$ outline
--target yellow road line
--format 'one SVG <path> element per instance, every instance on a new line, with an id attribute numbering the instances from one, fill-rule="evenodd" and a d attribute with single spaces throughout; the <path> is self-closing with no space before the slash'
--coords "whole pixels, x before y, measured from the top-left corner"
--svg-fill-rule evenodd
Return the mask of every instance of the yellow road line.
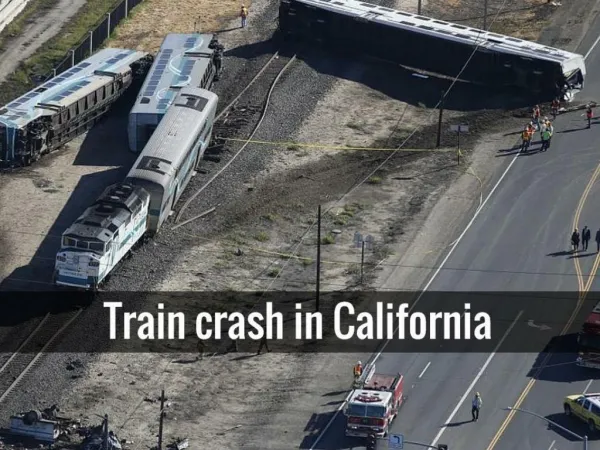
<path id="1" fill-rule="evenodd" d="M 581 267 L 578 258 L 574 258 L 575 269 L 577 274 L 579 287 L 579 294 L 577 303 L 573 312 L 559 335 L 561 336 L 567 333 L 580 310 L 593 282 L 594 277 L 600 265 L 600 254 L 597 254 L 595 261 L 587 281 L 584 286 L 583 277 Z M 519 408 L 535 384 L 540 373 L 545 369 L 552 354 L 547 354 L 538 368 L 521 393 L 514 405 L 513 408 Z M 596 168 L 585 189 L 580 200 L 574 216 L 573 225 L 573 229 L 577 228 L 581 213 L 592 187 L 600 174 L 600 163 Z M 486 450 L 492 450 L 496 445 L 504 433 L 516 413 L 515 409 L 511 410 L 493 438 Z"/>

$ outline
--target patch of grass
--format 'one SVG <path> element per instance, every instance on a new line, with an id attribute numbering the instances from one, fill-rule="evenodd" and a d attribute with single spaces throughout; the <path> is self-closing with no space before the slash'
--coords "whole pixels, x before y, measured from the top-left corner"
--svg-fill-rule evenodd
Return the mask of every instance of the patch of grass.
<path id="1" fill-rule="evenodd" d="M 344 215 L 340 215 L 335 218 L 334 223 L 336 225 L 342 225 L 340 226 L 346 225 L 348 220 L 348 216 Z"/>
<path id="2" fill-rule="evenodd" d="M 268 276 L 274 278 L 278 276 L 281 272 L 281 268 L 275 267 L 273 268 L 271 268 L 268 273 Z"/>
<path id="3" fill-rule="evenodd" d="M 306 267 L 312 265 L 314 261 L 313 260 L 312 258 L 305 257 L 301 257 L 303 258 L 300 258 L 302 265 Z"/>
<path id="4" fill-rule="evenodd" d="M 368 181 L 369 184 L 381 184 L 382 180 L 382 177 L 378 176 L 373 176 L 369 178 Z"/>
<path id="5" fill-rule="evenodd" d="M 300 146 L 296 144 L 293 144 L 289 146 L 288 145 L 287 150 L 290 151 L 295 152 L 300 150 L 301 148 Z"/>
<path id="6" fill-rule="evenodd" d="M 346 273 L 349 275 L 356 275 L 360 274 L 360 264 L 359 264 L 356 263 L 352 264 L 347 268 Z"/>
<path id="7" fill-rule="evenodd" d="M 89 32 L 105 19 L 107 13 L 119 4 L 121 0 L 89 0 L 81 8 L 62 28 L 58 34 L 47 42 L 31 56 L 20 64 L 18 69 L 0 86 L 0 104 L 5 104 L 35 87 L 35 80 L 48 75 L 58 63 L 65 59 L 70 49 L 77 46 L 83 39 L 87 38 Z M 56 2 L 52 0 L 38 0 L 47 6 Z M 22 28 L 28 19 L 24 19 L 21 25 L 15 25 Z M 30 13 L 29 18 L 34 14 Z"/>
<path id="8" fill-rule="evenodd" d="M 269 214 L 263 215 L 262 218 L 270 222 L 274 222 L 277 220 L 278 216 L 278 215 L 270 213 Z"/>
<path id="9" fill-rule="evenodd" d="M 269 235 L 265 232 L 259 232 L 259 233 L 255 235 L 255 239 L 260 242 L 265 242 L 269 240 Z"/>
<path id="10" fill-rule="evenodd" d="M 321 239 L 321 243 L 324 245 L 330 245 L 335 243 L 335 237 L 330 233 L 329 233 Z"/>

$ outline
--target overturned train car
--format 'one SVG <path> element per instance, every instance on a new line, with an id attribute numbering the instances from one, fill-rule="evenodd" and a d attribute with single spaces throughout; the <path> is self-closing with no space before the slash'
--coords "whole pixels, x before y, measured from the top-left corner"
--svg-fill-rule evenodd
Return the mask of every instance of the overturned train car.
<path id="1" fill-rule="evenodd" d="M 97 120 L 101 118 L 136 78 L 145 76 L 154 58 L 147 53 L 130 50 L 110 48 L 99 51 L 89 58 L 31 91 L 0 109 L 0 167 L 28 166 L 45 154 L 57 149 L 91 128 Z"/>
<path id="2" fill-rule="evenodd" d="M 485 31 L 354 0 L 281 0 L 279 14 L 279 25 L 281 33 L 289 40 L 315 42 L 347 53 L 362 54 L 390 61 L 398 64 L 471 82 L 496 86 L 511 86 L 549 95 L 562 95 L 570 98 L 583 87 L 586 70 L 583 56 L 536 43 Z"/>

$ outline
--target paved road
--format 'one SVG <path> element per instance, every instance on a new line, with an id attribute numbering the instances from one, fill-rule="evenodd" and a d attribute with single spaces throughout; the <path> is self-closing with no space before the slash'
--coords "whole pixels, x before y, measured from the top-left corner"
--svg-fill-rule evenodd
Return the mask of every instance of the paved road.
<path id="1" fill-rule="evenodd" d="M 452 349 L 464 353 L 434 353 L 430 347 L 428 353 L 397 354 L 383 353 L 377 361 L 378 371 L 405 374 L 408 399 L 393 426 L 392 433 L 405 433 L 406 439 L 428 443 L 445 443 L 453 450 L 507 450 L 512 449 L 559 450 L 582 449 L 582 444 L 547 427 L 540 419 L 518 413 L 505 425 L 508 413 L 502 409 L 516 404 L 566 425 L 579 434 L 585 434 L 585 428 L 565 419 L 562 414 L 562 397 L 567 394 L 600 391 L 600 382 L 592 378 L 600 375 L 573 366 L 574 354 L 545 355 L 537 352 L 550 337 L 562 331 L 568 318 L 578 305 L 579 280 L 575 267 L 575 260 L 569 253 L 569 239 L 579 202 L 600 161 L 600 123 L 588 130 L 581 112 L 560 116 L 555 123 L 555 135 L 550 151 L 518 157 L 505 178 L 439 272 L 425 295 L 419 303 L 421 309 L 432 309 L 458 300 L 440 291 L 498 291 L 561 292 L 544 298 L 533 299 L 515 295 L 496 298 L 487 307 L 499 321 L 494 323 L 495 343 L 508 331 L 507 337 L 498 353 L 491 353 L 493 345 L 489 344 L 478 353 L 465 351 L 474 348 Z M 579 228 L 588 225 L 592 230 L 592 239 L 600 224 L 600 186 L 596 183 L 590 189 L 580 215 Z M 360 447 L 360 441 L 342 440 L 344 421 L 340 416 L 316 448 L 339 448 Z M 587 59 L 588 81 L 583 96 L 595 97 L 600 91 L 600 44 Z M 475 391 L 481 391 L 484 402 L 481 422 L 470 423 L 470 401 Z M 597 258 L 592 252 L 581 252 L 578 260 L 583 274 L 590 274 Z M 595 41 L 600 25 L 596 19 L 587 38 L 582 42 L 580 52 L 585 54 Z M 580 306 L 580 314 L 570 330 L 576 330 L 581 319 L 592 307 L 588 301 Z M 541 330 L 527 325 L 533 318 L 535 324 L 546 324 L 551 330 Z M 482 306 L 486 299 L 481 296 L 473 301 L 474 308 Z M 592 440 L 588 449 L 600 449 L 600 443 Z M 595 291 L 599 282 L 593 281 L 590 287 Z M 516 156 L 506 155 L 508 165 Z M 544 362 L 546 369 L 537 370 Z"/>

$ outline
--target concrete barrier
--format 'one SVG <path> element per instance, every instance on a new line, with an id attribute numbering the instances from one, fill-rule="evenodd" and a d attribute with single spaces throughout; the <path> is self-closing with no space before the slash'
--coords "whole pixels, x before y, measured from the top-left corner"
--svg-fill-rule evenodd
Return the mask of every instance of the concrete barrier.
<path id="1" fill-rule="evenodd" d="M 0 0 L 0 32 L 13 21 L 20 12 L 26 7 L 30 0 Z"/>

